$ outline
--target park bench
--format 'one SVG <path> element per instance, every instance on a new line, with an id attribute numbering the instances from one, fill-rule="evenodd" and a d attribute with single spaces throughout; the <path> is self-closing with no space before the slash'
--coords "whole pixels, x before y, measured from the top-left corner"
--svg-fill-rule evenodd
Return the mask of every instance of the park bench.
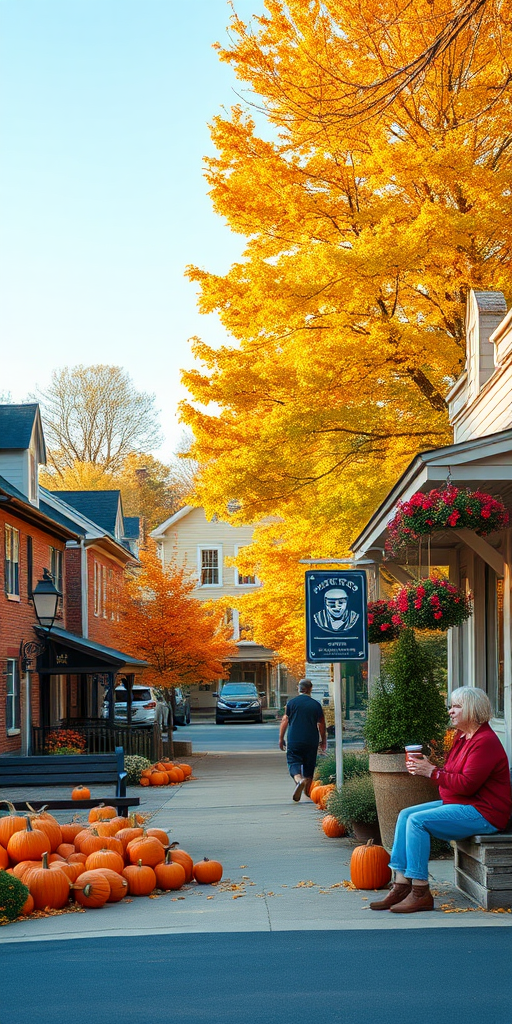
<path id="1" fill-rule="evenodd" d="M 77 801 L 71 800 L 71 791 L 69 798 L 45 799 L 29 796 L 26 801 L 11 800 L 10 791 L 21 786 L 42 789 L 53 786 L 64 786 L 69 785 L 71 789 L 80 784 L 84 786 L 114 784 L 114 795 L 108 798 L 109 803 L 116 807 L 118 815 L 124 813 L 129 807 L 140 805 L 140 798 L 126 796 L 126 782 L 127 774 L 124 768 L 124 747 L 116 747 L 115 752 L 106 754 L 52 755 L 22 757 L 18 756 L 0 756 L 0 801 L 9 800 L 17 810 L 26 810 L 29 803 L 35 811 L 44 806 L 50 809 L 72 809 L 91 808 L 101 802 L 99 797 Z"/>

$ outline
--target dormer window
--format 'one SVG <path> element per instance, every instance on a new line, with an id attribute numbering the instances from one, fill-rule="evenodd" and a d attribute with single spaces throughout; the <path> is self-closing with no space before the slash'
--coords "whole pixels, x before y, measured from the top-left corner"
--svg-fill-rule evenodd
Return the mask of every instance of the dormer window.
<path id="1" fill-rule="evenodd" d="M 29 458 L 29 468 L 28 493 L 29 501 L 34 504 L 38 505 L 38 466 L 36 457 L 34 451 L 30 449 L 28 454 Z"/>

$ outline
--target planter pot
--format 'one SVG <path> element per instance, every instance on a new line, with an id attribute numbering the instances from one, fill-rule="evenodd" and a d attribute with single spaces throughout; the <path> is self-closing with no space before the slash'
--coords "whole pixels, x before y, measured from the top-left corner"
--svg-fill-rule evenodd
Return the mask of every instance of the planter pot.
<path id="1" fill-rule="evenodd" d="M 381 845 L 381 836 L 378 822 L 372 823 L 371 824 L 353 821 L 351 825 L 354 836 L 355 839 L 362 844 L 366 844 L 369 839 L 373 840 L 376 845 Z"/>
<path id="2" fill-rule="evenodd" d="M 439 799 L 438 786 L 428 778 L 410 775 L 405 768 L 405 753 L 395 753 L 391 754 L 370 754 L 369 767 L 374 787 L 382 845 L 390 852 L 392 847 L 396 822 L 399 812 L 406 807 Z"/>

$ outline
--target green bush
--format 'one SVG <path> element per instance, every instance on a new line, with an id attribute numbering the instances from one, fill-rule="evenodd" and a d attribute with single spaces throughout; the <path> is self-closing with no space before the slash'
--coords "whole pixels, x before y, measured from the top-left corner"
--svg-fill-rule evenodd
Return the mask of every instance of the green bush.
<path id="1" fill-rule="evenodd" d="M 417 639 L 413 630 L 404 630 L 391 653 L 386 659 L 381 677 L 376 683 L 370 698 L 364 731 L 368 747 L 371 752 L 385 752 L 403 750 L 405 745 L 414 743 L 428 746 L 433 740 L 441 744 L 448 722 L 448 717 L 444 699 L 435 679 L 434 659 L 430 650 Z"/>
<path id="2" fill-rule="evenodd" d="M 29 894 L 29 889 L 21 880 L 14 876 L 9 875 L 5 870 L 0 870 L 0 918 L 4 917 L 11 921 L 16 919 L 20 914 Z"/>
<path id="3" fill-rule="evenodd" d="M 127 782 L 131 785 L 136 785 L 140 783 L 141 774 L 144 769 L 150 767 L 152 762 L 143 756 L 135 755 L 127 755 L 124 759 L 124 765 L 127 772 Z"/>
<path id="4" fill-rule="evenodd" d="M 327 812 L 331 814 L 346 828 L 350 828 L 354 821 L 366 824 L 372 824 L 377 822 L 377 813 L 374 790 L 371 776 L 368 774 L 354 777 L 345 783 L 341 789 L 337 789 L 330 794 L 327 803 Z"/>
<path id="5" fill-rule="evenodd" d="M 343 753 L 343 776 L 345 782 L 352 778 L 368 774 L 368 753 L 365 751 L 347 751 Z M 325 756 L 318 759 L 315 772 L 315 777 L 322 781 L 323 784 L 327 784 L 336 780 L 336 759 L 335 752 L 331 751 Z"/>

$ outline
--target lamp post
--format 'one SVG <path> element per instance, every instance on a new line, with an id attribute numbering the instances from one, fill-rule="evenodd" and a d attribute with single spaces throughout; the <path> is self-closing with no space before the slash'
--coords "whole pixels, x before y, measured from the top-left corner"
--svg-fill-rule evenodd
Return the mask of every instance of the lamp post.
<path id="1" fill-rule="evenodd" d="M 23 722 L 22 745 L 22 752 L 25 757 L 31 753 L 31 693 L 30 674 L 32 667 L 32 659 L 44 654 L 47 644 L 46 637 L 43 641 L 32 641 L 22 642 L 20 648 L 21 663 L 24 674 L 24 692 L 25 696 Z M 57 613 L 58 603 L 62 594 L 55 585 L 52 575 L 46 567 L 43 571 L 43 578 L 39 580 L 32 593 L 34 608 L 39 625 L 50 632 L 53 626 Z"/>

